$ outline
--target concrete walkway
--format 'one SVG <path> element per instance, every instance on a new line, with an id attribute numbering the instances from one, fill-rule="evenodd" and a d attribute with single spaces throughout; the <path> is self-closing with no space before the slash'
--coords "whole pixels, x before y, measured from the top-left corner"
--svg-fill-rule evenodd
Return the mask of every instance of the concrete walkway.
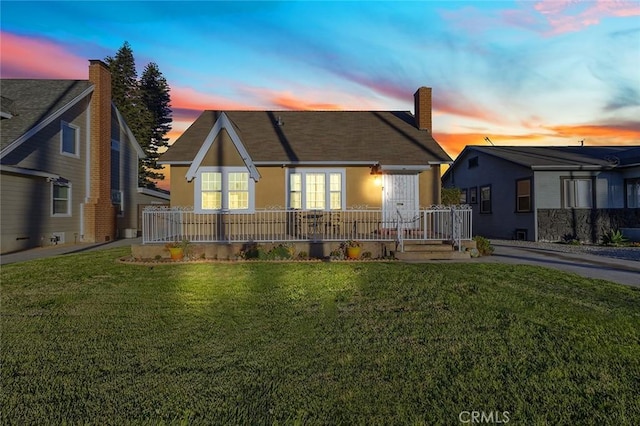
<path id="1" fill-rule="evenodd" d="M 541 266 L 577 274 L 584 277 L 611 281 L 640 288 L 640 262 L 631 260 L 624 260 L 586 253 L 569 253 L 546 248 L 526 247 L 506 241 L 491 242 L 495 249 L 494 255 L 472 259 L 472 262 L 514 264 Z"/>
<path id="2" fill-rule="evenodd" d="M 533 246 L 522 246 L 514 242 L 503 241 L 495 242 L 491 241 L 496 250 L 493 255 L 470 260 L 471 262 L 486 263 L 520 264 L 541 266 L 574 273 L 589 278 L 600 279 L 633 286 L 640 288 L 640 261 L 615 259 L 603 256 L 585 253 L 569 253 Z M 0 256 L 0 264 L 3 265 L 37 259 L 87 251 L 127 246 L 141 243 L 141 238 L 121 239 L 109 243 L 91 244 L 68 244 L 34 249 Z"/>
<path id="3" fill-rule="evenodd" d="M 106 243 L 79 243 L 75 244 L 71 243 L 67 244 L 54 245 L 1 255 L 0 258 L 0 265 L 15 263 L 44 258 L 57 256 L 74 253 L 119 247 L 131 246 L 133 244 L 141 244 L 142 237 L 130 239 L 121 239 Z"/>

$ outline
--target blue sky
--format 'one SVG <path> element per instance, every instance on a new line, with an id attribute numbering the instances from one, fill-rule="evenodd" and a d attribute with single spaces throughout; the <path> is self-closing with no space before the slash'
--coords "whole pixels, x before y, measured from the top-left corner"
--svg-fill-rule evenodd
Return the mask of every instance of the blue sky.
<path id="1" fill-rule="evenodd" d="M 149 61 L 156 62 L 171 86 L 175 138 L 205 109 L 277 109 L 413 110 L 413 94 L 419 86 L 432 86 L 434 102 L 434 135 L 453 157 L 467 144 L 483 144 L 486 136 L 497 144 L 579 144 L 640 144 L 640 1 L 611 0 L 587 1 L 544 0 L 540 1 L 280 2 L 155 1 L 151 2 L 1 1 L 0 75 L 4 78 L 87 78 L 88 59 L 104 59 L 129 41 L 140 73 Z"/>

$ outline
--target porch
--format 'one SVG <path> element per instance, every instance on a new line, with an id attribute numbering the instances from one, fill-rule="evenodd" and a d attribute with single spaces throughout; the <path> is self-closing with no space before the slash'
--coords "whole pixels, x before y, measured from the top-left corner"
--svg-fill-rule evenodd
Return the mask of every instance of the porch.
<path id="1" fill-rule="evenodd" d="M 182 208 L 160 206 L 146 208 L 142 214 L 142 244 L 162 244 L 185 239 L 193 243 L 234 243 L 251 242 L 260 243 L 335 242 L 354 240 L 361 242 L 394 242 L 401 252 L 405 241 L 418 242 L 447 241 L 462 249 L 461 241 L 472 240 L 471 208 L 464 206 L 445 207 L 437 206 L 409 213 L 400 211 L 390 212 L 379 209 L 353 209 L 325 211 L 269 209 L 257 210 L 253 213 L 238 213 L 227 211 L 216 213 L 197 213 L 191 208 Z"/>

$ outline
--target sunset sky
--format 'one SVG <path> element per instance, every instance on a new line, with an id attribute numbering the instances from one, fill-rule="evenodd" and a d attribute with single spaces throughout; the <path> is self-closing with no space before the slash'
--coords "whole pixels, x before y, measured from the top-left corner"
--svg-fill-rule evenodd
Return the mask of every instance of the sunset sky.
<path id="1" fill-rule="evenodd" d="M 0 5 L 0 77 L 88 79 L 88 60 L 113 56 L 126 40 L 133 49 L 139 76 L 147 62 L 156 62 L 170 85 L 174 117 L 172 140 L 189 126 L 203 109 L 272 109 L 413 110 L 413 94 L 420 85 L 433 87 L 435 137 L 454 158 L 466 144 L 484 144 L 487 136 L 496 144 L 548 144 L 577 145 L 581 139 L 588 145 L 614 144 L 619 145 L 640 144 L 640 2 L 621 0 L 580 1 L 576 0 L 357 2 L 251 2 L 95 1 L 41 2 L 1 0 Z"/>

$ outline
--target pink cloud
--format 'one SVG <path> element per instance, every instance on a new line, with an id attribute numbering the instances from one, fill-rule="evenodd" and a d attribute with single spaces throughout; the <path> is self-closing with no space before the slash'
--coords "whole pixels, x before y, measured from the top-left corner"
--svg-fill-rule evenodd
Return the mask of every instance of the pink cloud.
<path id="1" fill-rule="evenodd" d="M 2 59 L 0 69 L 0 77 L 8 78 L 87 79 L 88 58 L 81 58 L 65 50 L 65 48 L 51 41 L 42 38 L 21 36 L 0 30 L 0 55 Z"/>
<path id="2" fill-rule="evenodd" d="M 209 109 L 222 110 L 241 110 L 254 109 L 257 107 L 225 98 L 221 96 L 199 92 L 192 88 L 188 87 L 175 86 L 171 85 L 171 100 L 172 108 L 176 109 L 195 110 L 201 111 Z"/>
<path id="3" fill-rule="evenodd" d="M 262 99 L 262 102 L 275 106 L 276 108 L 280 108 L 288 110 L 340 110 L 344 109 L 341 105 L 333 103 L 315 102 L 309 97 L 300 97 L 295 95 L 288 91 L 274 91 L 266 89 L 252 89 L 253 94 Z"/>
<path id="4" fill-rule="evenodd" d="M 366 99 L 356 95 L 351 95 L 344 92 L 337 92 L 330 90 L 316 90 L 305 88 L 298 88 L 294 94 L 290 90 L 283 91 L 273 90 L 265 88 L 246 87 L 241 90 L 250 98 L 255 99 L 260 109 L 270 108 L 292 110 L 373 110 L 377 109 L 375 105 L 371 103 L 371 99 Z M 330 98 L 332 102 L 322 101 Z"/>
<path id="5" fill-rule="evenodd" d="M 586 27 L 599 24 L 602 19 L 612 17 L 623 17 L 640 16 L 640 3 L 628 0 L 601 0 L 591 1 L 569 0 L 541 0 L 534 5 L 534 10 L 544 17 L 551 29 L 548 34 L 553 35 L 578 31 Z"/>

